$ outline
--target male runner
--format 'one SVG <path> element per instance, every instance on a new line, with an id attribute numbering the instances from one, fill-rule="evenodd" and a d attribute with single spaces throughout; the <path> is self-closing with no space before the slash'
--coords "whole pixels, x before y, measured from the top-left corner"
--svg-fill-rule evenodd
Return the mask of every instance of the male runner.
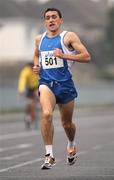
<path id="1" fill-rule="evenodd" d="M 77 96 L 77 92 L 73 82 L 71 73 L 70 68 L 72 62 L 84 62 L 86 63 L 90 61 L 90 55 L 85 47 L 81 42 L 78 36 L 73 32 L 62 31 L 61 26 L 63 23 L 63 19 L 61 13 L 58 9 L 54 8 L 48 8 L 44 13 L 44 21 L 47 31 L 43 34 L 37 36 L 35 40 L 34 61 L 34 66 L 33 68 L 35 73 L 39 73 L 40 75 L 39 87 L 40 97 L 40 102 L 42 110 L 41 129 L 43 139 L 45 146 L 46 151 L 45 160 L 40 169 L 49 169 L 53 167 L 56 162 L 53 153 L 53 141 L 54 129 L 52 121 L 53 113 L 56 104 L 58 104 L 61 116 L 61 122 L 66 134 L 68 139 L 67 152 L 67 163 L 70 165 L 74 164 L 76 160 L 76 155 L 77 149 L 76 151 L 75 137 L 76 127 L 72 120 L 73 113 L 74 109 L 74 100 Z"/>

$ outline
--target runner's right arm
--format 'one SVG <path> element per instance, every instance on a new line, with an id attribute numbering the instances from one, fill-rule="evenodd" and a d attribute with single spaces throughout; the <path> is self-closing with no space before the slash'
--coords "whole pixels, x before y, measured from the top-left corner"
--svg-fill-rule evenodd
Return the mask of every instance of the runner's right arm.
<path id="1" fill-rule="evenodd" d="M 35 43 L 34 56 L 34 64 L 33 69 L 34 73 L 38 74 L 40 69 L 39 58 L 39 50 L 38 49 L 39 43 L 41 36 L 42 35 L 38 35 L 35 39 Z"/>

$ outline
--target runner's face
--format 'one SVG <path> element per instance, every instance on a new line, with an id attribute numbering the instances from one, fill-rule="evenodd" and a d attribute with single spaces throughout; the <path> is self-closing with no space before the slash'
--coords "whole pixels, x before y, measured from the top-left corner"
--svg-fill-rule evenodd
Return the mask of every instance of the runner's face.
<path id="1" fill-rule="evenodd" d="M 49 31 L 54 32 L 56 32 L 60 27 L 63 21 L 63 19 L 59 17 L 58 13 L 55 11 L 48 11 L 45 15 L 45 19 L 44 17 L 46 27 Z"/>

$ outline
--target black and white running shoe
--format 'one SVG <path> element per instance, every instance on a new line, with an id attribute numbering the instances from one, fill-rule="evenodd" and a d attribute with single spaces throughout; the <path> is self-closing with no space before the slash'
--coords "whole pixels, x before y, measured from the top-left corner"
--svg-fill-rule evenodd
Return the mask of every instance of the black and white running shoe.
<path id="1" fill-rule="evenodd" d="M 76 151 L 76 147 L 70 147 L 72 148 L 68 148 L 67 151 L 67 163 L 68 165 L 72 165 L 76 162 L 77 158 Z"/>
<path id="2" fill-rule="evenodd" d="M 50 154 L 46 154 L 45 156 L 45 160 L 42 166 L 41 167 L 42 170 L 46 170 L 50 169 L 54 166 L 55 166 L 56 163 L 55 158 L 51 157 Z"/>

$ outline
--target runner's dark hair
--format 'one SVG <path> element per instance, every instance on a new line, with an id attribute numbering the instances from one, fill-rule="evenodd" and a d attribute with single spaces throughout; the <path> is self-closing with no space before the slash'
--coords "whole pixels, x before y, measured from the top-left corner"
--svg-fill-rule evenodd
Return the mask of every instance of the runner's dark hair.
<path id="1" fill-rule="evenodd" d="M 44 17 L 45 19 L 45 14 L 49 11 L 56 11 L 61 19 L 62 17 L 62 15 L 59 9 L 55 8 L 47 8 L 44 13 Z"/>

